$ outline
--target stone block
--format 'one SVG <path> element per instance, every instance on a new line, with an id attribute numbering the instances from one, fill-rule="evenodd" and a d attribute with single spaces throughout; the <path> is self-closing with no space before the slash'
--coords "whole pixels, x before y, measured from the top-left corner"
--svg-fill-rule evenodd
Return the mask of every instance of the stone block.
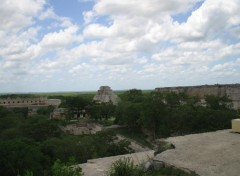
<path id="1" fill-rule="evenodd" d="M 235 132 L 236 132 L 240 133 L 240 119 L 233 119 L 232 122 L 232 131 Z"/>

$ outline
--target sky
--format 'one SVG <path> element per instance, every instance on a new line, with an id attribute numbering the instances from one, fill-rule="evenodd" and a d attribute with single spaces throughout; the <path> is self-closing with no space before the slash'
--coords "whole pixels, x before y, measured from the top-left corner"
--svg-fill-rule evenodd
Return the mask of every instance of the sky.
<path id="1" fill-rule="evenodd" d="M 17 92 L 48 92 L 71 91 L 85 91 L 96 90 L 103 85 L 108 85 L 114 90 L 123 90 L 135 88 L 140 89 L 153 89 L 157 87 L 182 86 L 213 84 L 223 84 L 240 83 L 240 0 L 108 0 L 1 0 L 0 13 L 0 93 Z"/>

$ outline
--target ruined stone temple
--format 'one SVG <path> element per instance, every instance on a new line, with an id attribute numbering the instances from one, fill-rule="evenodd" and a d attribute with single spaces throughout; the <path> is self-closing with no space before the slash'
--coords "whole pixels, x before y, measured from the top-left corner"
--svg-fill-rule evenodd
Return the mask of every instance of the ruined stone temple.
<path id="1" fill-rule="evenodd" d="M 177 87 L 170 87 L 156 88 L 155 91 L 166 92 L 173 92 L 178 93 L 183 92 L 191 96 L 198 96 L 198 97 L 203 99 L 206 95 L 226 96 L 230 99 L 232 100 L 234 109 L 240 109 L 240 84 L 227 84 L 219 85 L 221 84 L 216 84 L 214 85 L 207 85 L 195 86 Z"/>
<path id="2" fill-rule="evenodd" d="M 103 103 L 112 102 L 115 106 L 120 100 L 120 99 L 117 95 L 113 93 L 112 89 L 108 86 L 101 86 L 99 90 L 98 90 L 96 95 L 94 96 L 93 100 L 101 103 L 105 102 Z"/>

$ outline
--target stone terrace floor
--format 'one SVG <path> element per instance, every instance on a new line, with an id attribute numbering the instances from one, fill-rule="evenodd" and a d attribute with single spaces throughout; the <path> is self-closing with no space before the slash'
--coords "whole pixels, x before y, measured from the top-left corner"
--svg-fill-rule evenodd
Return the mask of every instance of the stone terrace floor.
<path id="1" fill-rule="evenodd" d="M 181 168 L 186 168 L 194 171 L 201 176 L 240 176 L 240 134 L 236 133 L 232 133 L 229 129 L 220 131 L 206 133 L 187 135 L 186 136 L 172 137 L 165 139 L 177 147 L 159 154 L 155 158 L 155 160 L 163 161 L 165 163 Z"/>
<path id="2" fill-rule="evenodd" d="M 83 164 L 79 164 L 79 165 L 84 173 L 84 176 L 102 176 L 106 175 L 107 170 L 110 168 L 111 164 L 118 160 L 118 159 L 125 158 L 132 158 L 134 163 L 136 164 L 140 164 L 143 162 L 145 162 L 154 157 L 154 151 L 152 150 L 148 151 L 147 151 L 130 154 L 114 156 L 110 157 L 101 158 L 88 160 L 88 162 Z"/>

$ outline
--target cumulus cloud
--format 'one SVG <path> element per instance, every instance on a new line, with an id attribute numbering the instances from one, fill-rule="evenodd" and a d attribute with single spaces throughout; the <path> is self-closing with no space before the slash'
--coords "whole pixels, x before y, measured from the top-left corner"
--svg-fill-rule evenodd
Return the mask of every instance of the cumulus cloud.
<path id="1" fill-rule="evenodd" d="M 193 12 L 192 11 L 192 15 L 188 18 L 187 22 L 181 25 L 176 25 L 177 29 L 178 27 L 177 32 L 180 37 L 184 37 L 186 39 L 198 39 L 210 37 L 214 37 L 220 35 L 225 31 L 232 27 L 232 26 L 237 25 L 240 23 L 240 17 L 239 13 L 240 9 L 240 5 L 239 0 L 235 0 L 227 1 L 222 0 L 216 1 L 206 0 L 202 5 L 200 8 Z"/>
<path id="2" fill-rule="evenodd" d="M 67 46 L 73 42 L 76 41 L 81 41 L 81 36 L 77 36 L 78 27 L 76 26 L 72 26 L 67 28 L 66 28 L 63 30 L 61 30 L 58 32 L 49 33 L 45 35 L 40 43 L 40 47 L 41 46 L 47 49 L 48 48 L 59 48 Z"/>
<path id="3" fill-rule="evenodd" d="M 0 12 L 0 19 L 1 23 L 0 26 L 0 30 L 9 31 L 18 31 L 24 27 L 27 26 L 31 25 L 33 22 L 33 17 L 37 16 L 39 13 L 43 8 L 45 4 L 45 0 L 23 0 L 19 1 L 13 0 L 3 0 L 1 1 Z"/>
<path id="4" fill-rule="evenodd" d="M 240 10 L 240 0 L 234 0 L 203 0 L 149 0 L 145 1 L 133 0 L 110 1 L 106 0 L 94 0 L 93 7 L 82 12 L 82 24 L 73 18 L 57 15 L 53 6 L 44 0 L 24 0 L 20 2 L 12 0 L 3 0 L 0 9 L 0 41 L 0 74 L 25 78 L 30 74 L 40 78 L 49 78 L 59 80 L 57 75 L 66 75 L 66 79 L 89 80 L 93 80 L 99 84 L 112 81 L 117 85 L 125 85 L 130 88 L 134 85 L 144 88 L 148 86 L 153 88 L 162 85 L 172 85 L 203 84 L 230 81 L 229 76 L 234 80 L 239 76 L 239 66 L 240 44 L 239 40 Z M 86 3 L 85 0 L 79 0 L 79 3 Z M 181 20 L 176 20 L 177 15 Z"/>
<path id="5" fill-rule="evenodd" d="M 170 0 L 166 1 L 162 0 L 150 0 L 146 1 L 132 0 L 111 1 L 103 0 L 99 0 L 94 7 L 94 9 L 98 14 L 103 15 L 121 15 L 151 17 L 155 16 L 159 14 L 166 13 L 174 14 L 186 11 L 187 10 L 195 3 L 199 0 L 181 0 L 183 1 L 175 0 Z"/>

